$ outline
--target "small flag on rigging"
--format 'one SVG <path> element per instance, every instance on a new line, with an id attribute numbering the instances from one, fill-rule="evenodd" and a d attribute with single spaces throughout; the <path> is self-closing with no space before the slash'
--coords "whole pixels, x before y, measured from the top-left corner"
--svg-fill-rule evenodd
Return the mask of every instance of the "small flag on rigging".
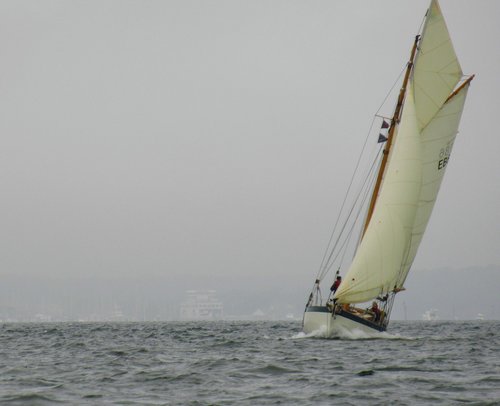
<path id="1" fill-rule="evenodd" d="M 386 141 L 387 141 L 388 138 L 382 134 L 381 133 L 379 134 L 378 143 L 382 143 Z"/>
<path id="2" fill-rule="evenodd" d="M 384 130 L 388 129 L 390 125 L 389 124 L 384 118 L 382 124 L 381 129 L 381 133 L 379 133 L 378 143 L 382 143 L 388 140 L 387 136 L 382 133 L 383 131 L 385 134 L 386 130 L 385 132 Z"/>

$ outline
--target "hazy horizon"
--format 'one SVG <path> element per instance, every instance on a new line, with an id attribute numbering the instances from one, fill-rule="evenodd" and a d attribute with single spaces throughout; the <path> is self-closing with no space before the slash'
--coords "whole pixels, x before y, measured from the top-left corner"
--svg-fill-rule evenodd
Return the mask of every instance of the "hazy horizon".
<path id="1" fill-rule="evenodd" d="M 164 321 L 181 320 L 180 308 L 187 298 L 186 291 L 190 290 L 205 291 L 215 289 L 217 300 L 223 304 L 224 319 L 273 320 L 291 318 L 300 321 L 310 286 L 305 283 L 306 279 L 292 278 L 282 282 L 275 278 L 267 280 L 263 277 L 231 279 L 218 276 L 212 277 L 191 275 L 173 280 L 164 275 L 137 277 L 62 276 L 47 278 L 10 275 L 3 277 L 3 283 L 0 287 L 0 321 Z M 422 270 L 418 269 L 411 273 L 406 285 L 407 290 L 397 295 L 391 318 L 393 320 L 421 320 L 425 311 L 436 310 L 439 320 L 474 320 L 482 315 L 487 320 L 499 320 L 497 297 L 500 280 L 500 267 L 475 268 Z M 329 283 L 324 283 L 322 288 L 324 295 L 329 289 Z"/>
<path id="2" fill-rule="evenodd" d="M 301 305 L 314 278 L 371 120 L 404 66 L 429 1 L 274 1 L 93 1 L 78 2 L 26 0 L 0 2 L 1 94 L 0 98 L 2 151 L 0 183 L 3 191 L 0 283 L 13 275 L 23 278 L 163 279 L 178 287 L 197 280 L 233 284 L 272 280 L 272 285 L 296 291 L 295 307 Z M 458 134 L 436 206 L 414 264 L 415 270 L 500 266 L 500 142 L 495 130 L 498 108 L 500 54 L 498 50 L 500 3 L 492 0 L 440 0 L 441 6 L 464 74 L 477 74 L 470 88 Z M 55 288 L 50 295 L 62 295 Z"/>

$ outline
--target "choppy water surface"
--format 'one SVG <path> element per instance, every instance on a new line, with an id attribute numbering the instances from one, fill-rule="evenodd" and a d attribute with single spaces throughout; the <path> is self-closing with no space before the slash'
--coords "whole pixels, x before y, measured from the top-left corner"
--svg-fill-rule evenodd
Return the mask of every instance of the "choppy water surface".
<path id="1" fill-rule="evenodd" d="M 389 332 L 374 337 L 354 337 L 328 340 L 303 336 L 298 322 L 82 323 L 0 324 L 0 404 L 63 404 L 212 405 L 381 404 L 415 405 L 426 404 L 500 404 L 500 321 L 471 322 L 392 322 Z"/>

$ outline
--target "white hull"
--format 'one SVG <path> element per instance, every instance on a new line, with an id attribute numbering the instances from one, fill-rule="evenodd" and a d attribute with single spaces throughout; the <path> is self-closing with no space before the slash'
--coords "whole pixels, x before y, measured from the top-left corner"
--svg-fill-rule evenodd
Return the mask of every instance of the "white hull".
<path id="1" fill-rule="evenodd" d="M 378 332 L 385 331 L 385 326 L 382 326 L 371 323 L 352 316 L 337 314 L 333 315 L 323 306 L 311 307 L 307 309 L 304 315 L 303 330 L 305 334 L 313 334 L 322 337 L 330 337 L 343 336 L 351 334 L 355 334 L 358 332 L 368 334 L 373 334 Z"/>

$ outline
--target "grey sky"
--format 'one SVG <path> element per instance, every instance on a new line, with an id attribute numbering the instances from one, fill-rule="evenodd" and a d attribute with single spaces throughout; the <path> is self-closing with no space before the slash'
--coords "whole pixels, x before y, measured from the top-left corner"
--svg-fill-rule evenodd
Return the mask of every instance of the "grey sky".
<path id="1" fill-rule="evenodd" d="M 176 1 L 1 1 L 0 6 L 0 98 L 1 274 L 91 275 L 134 276 L 153 274 L 287 275 L 313 280 L 371 119 L 405 63 L 429 1 Z M 500 264 L 500 139 L 498 132 L 500 1 L 440 1 L 464 73 L 478 74 L 471 86 L 454 151 L 431 221 L 415 263 L 416 268 Z"/>

